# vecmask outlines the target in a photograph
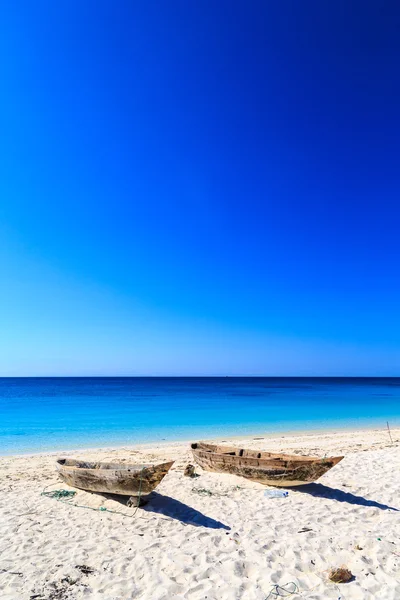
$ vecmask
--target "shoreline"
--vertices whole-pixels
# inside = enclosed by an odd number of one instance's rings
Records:
[[[330,435],[348,433],[361,433],[370,434],[379,432],[386,435],[389,443],[390,440],[387,428],[383,426],[379,428],[376,426],[356,428],[350,425],[341,427],[297,430],[284,430],[273,433],[266,433],[260,432],[244,435],[221,435],[216,437],[200,438],[201,440],[209,442],[225,442],[242,440],[252,441],[257,439],[264,440],[274,440],[286,438],[292,438]],[[188,447],[192,443],[200,440],[194,437],[189,439],[159,440],[129,444],[117,444],[109,446],[77,446],[64,449],[45,450],[36,452],[27,452],[15,454],[0,454],[0,459],[12,458],[39,457],[62,455],[69,453],[86,452],[90,453],[97,452],[108,452],[125,450],[129,451],[133,450],[137,451],[141,450],[145,451],[154,448],[164,448],[169,446],[176,447]],[[400,426],[395,422],[390,432],[395,432]]]

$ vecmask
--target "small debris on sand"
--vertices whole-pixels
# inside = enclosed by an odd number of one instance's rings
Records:
[[[87,576],[90,574],[93,574],[95,571],[95,569],[86,565],[76,565],[75,568],[77,569],[83,574]]]
[[[184,471],[184,476],[192,478],[196,477],[195,468],[195,466],[191,464],[187,464],[187,465]]]
[[[351,571],[344,566],[337,568],[332,568],[329,572],[328,576],[330,580],[335,583],[346,583],[351,581],[355,578]]]

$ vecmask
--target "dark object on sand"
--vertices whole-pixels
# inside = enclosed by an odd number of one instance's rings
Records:
[[[354,579],[354,575],[344,566],[337,568],[332,568],[329,572],[328,577],[332,582],[337,583],[346,583],[351,581]]]
[[[191,464],[188,464],[185,469],[184,472],[184,476],[194,478],[196,475],[195,470],[195,466]]]
[[[203,442],[191,444],[194,459],[204,470],[227,473],[238,475],[254,481],[273,486],[288,487],[304,485],[315,481],[342,460],[343,456],[325,458],[271,453],[210,444]]]
[[[151,493],[161,481],[168,472],[174,461],[154,465],[146,464],[106,463],[94,462],[67,458],[57,460],[57,469],[61,478],[70,486],[89,491],[140,497]]]
[[[95,571],[95,569],[86,565],[75,565],[76,570],[77,569],[83,574],[87,576],[94,573]]]

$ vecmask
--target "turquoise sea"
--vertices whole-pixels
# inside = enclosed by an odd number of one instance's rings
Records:
[[[296,430],[375,427],[386,427],[386,420],[393,426],[400,424],[400,378],[128,378],[117,377],[89,378],[0,378],[0,455],[17,454],[53,450],[120,445],[166,440],[192,440],[203,438],[275,433]]]

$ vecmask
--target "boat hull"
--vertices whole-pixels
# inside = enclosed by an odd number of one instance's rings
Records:
[[[140,465],[127,465],[123,463],[98,463],[72,459],[57,459],[57,468],[60,476],[64,482],[73,487],[89,491],[134,496],[143,496],[151,493],[167,474],[174,461],[153,465],[146,464]]]
[[[279,487],[292,487],[304,485],[314,482],[341,461],[343,457],[333,457],[325,458],[278,454],[221,446],[199,442],[191,446],[194,459],[204,470],[209,471],[234,474],[262,484]]]

